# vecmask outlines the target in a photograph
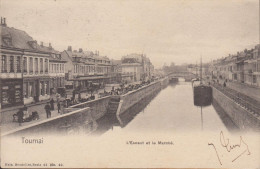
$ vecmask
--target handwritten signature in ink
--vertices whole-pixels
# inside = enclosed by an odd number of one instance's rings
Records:
[[[220,143],[223,148],[225,148],[228,153],[235,149],[237,149],[241,147],[243,144],[246,148],[242,150],[240,154],[236,155],[234,159],[231,161],[233,162],[235,161],[244,154],[250,155],[251,154],[249,150],[249,148],[247,144],[243,139],[241,135],[240,138],[240,140],[238,144],[230,144],[228,137],[227,140],[224,135],[223,131],[221,131],[220,134]],[[218,152],[214,144],[212,143],[208,143],[208,146],[212,146],[214,149],[217,157],[220,164],[222,165],[222,163]]]

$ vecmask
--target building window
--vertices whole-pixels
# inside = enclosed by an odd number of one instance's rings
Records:
[[[256,83],[256,75],[253,75],[253,83]]]
[[[24,98],[28,98],[28,83],[26,82],[24,83],[23,84],[23,92]]]
[[[43,58],[40,58],[40,72],[42,75],[43,71]]]
[[[33,84],[35,83],[31,82],[29,84],[28,91],[28,95],[29,97],[33,97],[33,90],[34,92],[33,88]]]
[[[45,59],[45,73],[48,73],[48,59]]]
[[[61,78],[57,77],[57,87],[60,87],[60,79]]]
[[[62,82],[62,86],[64,86],[64,82],[65,84],[64,79],[62,76],[61,80]]]
[[[59,64],[55,64],[57,65],[56,70],[57,68],[56,72],[59,73]]]
[[[48,89],[47,91],[47,89],[48,83],[46,82],[44,82],[44,94],[47,94]]]
[[[62,87],[62,78],[60,76],[60,87]]]
[[[10,56],[10,72],[14,72],[14,56]]]
[[[260,72],[260,61],[258,61],[257,64],[257,72]]]
[[[50,73],[52,73],[52,64],[49,64],[50,69]]]
[[[33,82],[25,82],[23,86],[24,94],[24,98],[28,98],[33,96]]]
[[[7,66],[6,57],[7,56],[3,55],[2,56],[1,62],[2,68],[1,72],[7,72]]]
[[[30,73],[33,73],[33,58],[31,56],[29,60],[29,65]]]
[[[2,105],[12,104],[11,103],[11,99],[9,93],[8,95],[9,91],[9,86],[2,86],[2,94],[1,92],[2,98],[1,97],[2,101]]]
[[[35,73],[38,74],[38,58],[35,58],[34,67],[35,65]]]
[[[43,96],[45,94],[44,87],[44,82],[42,82],[44,81],[40,82],[40,87],[41,95]]]
[[[23,72],[26,73],[27,73],[27,57],[24,57],[23,60]]]
[[[22,84],[20,82],[22,81],[17,82],[19,81],[11,80],[13,81],[6,81],[2,83],[1,90],[1,95],[0,93],[1,99],[1,103],[3,107],[9,107],[14,106],[18,104],[22,104],[23,99],[22,92]]]
[[[21,57],[19,56],[17,56],[17,61],[16,59],[17,67],[17,72],[21,72]]]

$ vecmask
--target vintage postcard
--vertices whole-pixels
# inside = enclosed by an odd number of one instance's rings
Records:
[[[1,35],[0,46],[0,93],[1,127],[1,168],[244,168],[260,169],[260,59],[259,26],[260,4],[258,0],[0,0],[0,12],[1,18],[0,31]]]

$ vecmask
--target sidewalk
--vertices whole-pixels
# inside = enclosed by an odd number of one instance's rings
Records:
[[[13,114],[17,112],[19,110],[13,109],[15,110],[8,111],[1,113],[1,132],[4,133],[8,131],[16,129],[23,126],[29,125],[34,123],[37,122],[47,119],[46,113],[44,107],[47,104],[45,103],[41,103],[43,104],[33,105],[28,107],[28,111],[30,114],[34,111],[37,111],[40,117],[40,119],[39,120],[35,120],[28,122],[26,122],[22,123],[22,126],[19,126],[19,123],[17,122],[13,122]],[[57,104],[55,101],[54,106],[54,111],[52,111],[51,116],[51,118],[60,115],[57,110]]]
[[[19,106],[9,110],[1,112],[1,132],[4,133],[8,131],[16,129],[20,127],[18,122],[13,122],[13,114],[15,114],[19,109],[19,107],[23,107],[24,106]],[[44,108],[44,107],[49,100],[41,102],[40,102],[36,104],[26,105],[30,114],[34,111],[37,111],[40,117],[40,119],[38,120],[34,120],[30,122],[26,122],[22,123],[22,126],[30,125],[31,124],[47,119],[46,112]],[[59,115],[60,115],[57,110],[57,105],[55,96],[50,96],[55,99],[54,107],[54,111],[52,111],[51,116],[51,117],[55,117]],[[99,89],[98,91],[94,93],[95,99],[98,99],[98,93],[101,93],[105,90],[103,89]],[[82,94],[82,96],[83,98],[86,94],[84,91]]]
[[[247,85],[248,84],[242,84],[234,82],[227,82],[227,87],[231,88],[232,89],[242,93],[250,97],[256,99],[254,100],[260,101],[260,88]]]
[[[228,81],[227,83],[226,81],[226,86],[229,88],[241,93],[258,101],[259,103],[260,101],[260,88],[256,87],[257,86],[252,86],[245,84],[240,84],[242,83]],[[219,80],[219,84],[223,85],[224,81],[225,80],[217,79]],[[216,78],[215,81],[217,81]]]

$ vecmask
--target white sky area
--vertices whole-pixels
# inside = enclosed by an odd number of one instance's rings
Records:
[[[71,0],[59,0],[53,1],[47,0],[1,0],[1,16],[6,17],[8,26],[23,30],[40,43],[41,40],[47,44],[51,42],[54,48],[61,51],[67,49],[68,45],[72,45],[72,50],[82,48],[85,50],[98,50],[100,54],[108,56],[109,58],[118,59],[127,54],[134,53],[145,53],[150,59],[156,68],[161,67],[165,63],[169,65],[172,61],[176,64],[189,63],[196,63],[202,55],[203,62],[209,62],[215,59],[227,56],[229,53],[233,54],[246,48],[250,49],[259,43],[259,1],[232,0],[168,0],[137,0],[126,1],[120,0],[81,1]]]

